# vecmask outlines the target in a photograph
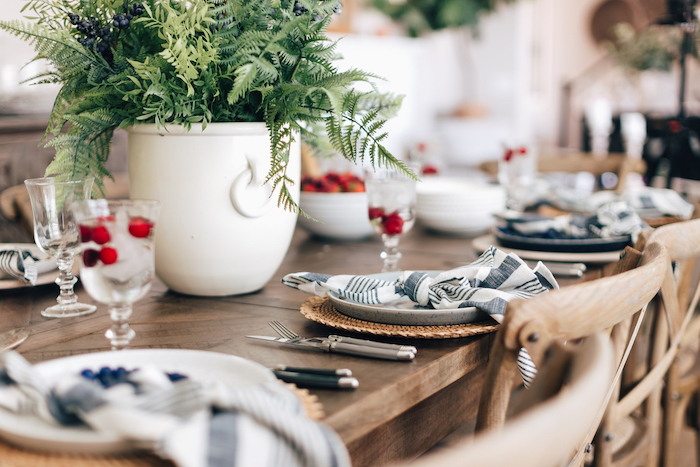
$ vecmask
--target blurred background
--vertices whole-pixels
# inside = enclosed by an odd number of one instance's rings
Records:
[[[342,0],[342,12],[331,25],[331,36],[339,40],[340,68],[357,67],[384,77],[380,90],[406,95],[400,114],[390,124],[389,150],[405,159],[417,151],[429,153],[446,166],[470,168],[501,157],[505,147],[524,146],[588,151],[592,149],[591,127],[586,121],[601,115],[610,121],[606,151],[625,152],[620,122],[622,113],[642,113],[647,124],[642,153],[647,163],[646,182],[660,175],[668,185],[674,174],[668,163],[658,163],[667,156],[668,123],[679,117],[680,61],[683,32],[677,22],[668,21],[669,11],[681,1],[640,0]],[[38,63],[25,66],[34,53],[29,45],[5,33],[0,36],[0,189],[21,183],[26,178],[41,175],[52,151],[36,149],[57,89],[49,85],[31,86],[20,82],[37,72]],[[687,78],[683,100],[688,129],[695,129],[695,116],[700,113],[695,32],[686,62]],[[125,171],[124,135],[118,135],[110,162],[114,171]],[[700,150],[700,140],[690,135],[690,167],[681,178],[699,179],[700,170],[693,144]],[[3,0],[2,19],[21,18],[22,0]]]

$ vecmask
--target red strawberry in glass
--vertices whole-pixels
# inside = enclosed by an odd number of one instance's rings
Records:
[[[397,251],[400,236],[411,229],[415,221],[415,205],[416,201],[415,186],[415,180],[406,177],[396,172],[378,168],[377,171],[370,170],[366,171],[365,184],[369,205],[368,213],[370,221],[376,232],[381,234],[385,249],[380,256],[384,261],[383,272],[396,271],[401,254]]]
[[[402,233],[403,229],[404,221],[398,213],[399,212],[394,212],[382,218],[382,223],[385,234],[390,235],[398,235]]]

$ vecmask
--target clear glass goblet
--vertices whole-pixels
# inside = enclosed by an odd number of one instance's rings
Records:
[[[57,258],[57,265],[60,271],[56,283],[60,288],[60,293],[57,299],[58,304],[43,310],[40,315],[51,318],[63,318],[81,316],[95,312],[95,305],[79,303],[78,298],[74,291],[74,285],[77,281],[72,272],[75,254],[79,248],[79,229],[68,206],[72,201],[90,199],[93,182],[92,178],[70,181],[60,181],[53,177],[42,178],[25,180],[32,206],[35,242],[42,251]]]
[[[368,200],[368,213],[370,221],[376,232],[381,234],[385,250],[379,255],[384,260],[382,272],[398,271],[398,263],[402,255],[398,250],[400,236],[410,230],[415,222],[416,188],[416,182],[397,171],[387,169],[365,170],[365,184]]]
[[[79,225],[81,252],[81,280],[86,291],[97,301],[108,305],[113,326],[105,334],[110,341],[113,350],[127,349],[135,334],[126,321],[132,315],[132,304],[144,297],[149,290],[155,273],[154,256],[155,223],[161,206],[157,201],[143,200],[112,200],[98,199],[72,203],[71,208]]]

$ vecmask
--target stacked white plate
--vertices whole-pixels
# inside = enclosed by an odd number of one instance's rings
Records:
[[[496,224],[495,214],[504,211],[506,206],[506,193],[503,187],[479,180],[466,178],[436,177],[426,178],[417,185],[417,218],[426,227],[432,230],[453,235],[468,236],[480,235],[486,232]]]
[[[300,205],[301,209],[316,220],[309,219],[299,215],[299,225],[306,230],[320,237],[339,240],[359,240],[367,237],[375,233],[369,221],[367,196],[365,192],[337,193],[302,192],[300,198]]]

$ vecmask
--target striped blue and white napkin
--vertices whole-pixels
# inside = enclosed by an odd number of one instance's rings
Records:
[[[491,246],[474,263],[440,273],[432,278],[427,272],[406,271],[395,281],[381,280],[365,276],[349,275],[333,275],[305,272],[289,274],[282,279],[282,283],[296,289],[323,297],[328,290],[357,303],[373,305],[412,302],[418,305],[439,309],[448,309],[468,307],[476,307],[485,312],[497,321],[501,322],[508,301],[514,298],[528,298],[558,287],[556,280],[547,267],[540,262],[532,269],[515,254],[510,254]]]
[[[553,217],[519,213],[510,211],[501,216],[506,222],[508,229],[520,235],[538,238],[568,239],[587,238],[611,238],[629,235],[635,243],[639,234],[648,226],[640,217],[636,211],[626,201],[610,201],[599,206],[593,215],[578,214],[574,213]]]
[[[350,461],[346,448],[336,433],[328,427],[308,418],[298,397],[277,381],[251,387],[230,388],[220,382],[183,379],[173,382],[159,369],[145,366],[127,375],[127,380],[106,388],[96,380],[87,379],[79,375],[67,375],[51,388],[43,387],[39,377],[28,362],[13,351],[0,352],[0,408],[19,410],[21,397],[28,399],[38,406],[37,415],[50,413],[54,423],[67,424],[83,423],[99,432],[129,441],[136,447],[150,450],[163,458],[171,460],[179,467],[269,466],[350,467]]]
[[[4,276],[19,280],[35,286],[38,275],[38,268],[36,263],[39,261],[29,250],[12,247],[0,248],[0,277]]]

